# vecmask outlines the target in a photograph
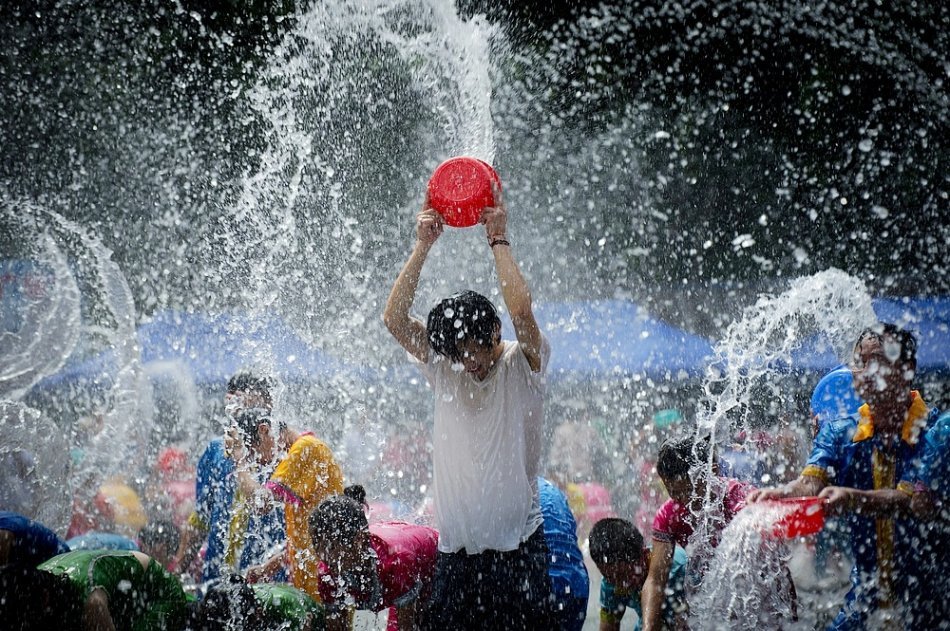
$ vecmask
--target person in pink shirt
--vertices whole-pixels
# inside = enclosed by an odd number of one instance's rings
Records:
[[[653,551],[648,576],[642,590],[643,631],[659,630],[662,620],[662,606],[672,565],[675,546],[686,548],[701,519],[709,526],[710,546],[715,547],[724,528],[745,505],[745,497],[756,488],[752,485],[718,476],[718,468],[713,462],[709,476],[711,446],[708,439],[697,441],[689,437],[667,440],[661,447],[657,459],[656,470],[670,496],[657,512],[653,524]],[[702,565],[691,558],[692,566]],[[707,490],[711,498],[706,505]]]
[[[361,485],[351,485],[344,490],[344,495],[331,497],[323,501],[310,515],[309,528],[313,545],[321,561],[319,568],[320,597],[324,605],[328,631],[347,629],[350,608],[378,612],[389,608],[388,631],[407,631],[418,628],[423,612],[421,605],[428,597],[436,565],[438,532],[430,527],[400,522],[381,522],[369,524],[365,512],[366,502],[365,491]]]

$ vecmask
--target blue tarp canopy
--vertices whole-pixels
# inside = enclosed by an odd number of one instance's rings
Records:
[[[708,340],[655,319],[634,303],[620,300],[538,304],[534,308],[536,317],[551,345],[552,353],[548,374],[556,380],[571,376],[583,378],[612,378],[639,374],[657,378],[700,375],[713,357],[713,349]],[[514,332],[509,321],[504,319],[503,337],[514,340]]]
[[[325,380],[338,376],[363,377],[363,371],[309,345],[290,327],[277,317],[263,318],[237,314],[214,315],[167,311],[158,314],[139,327],[137,334],[143,366],[159,362],[180,366],[187,371],[195,384],[202,385],[224,383],[241,368],[258,368],[290,382]],[[68,385],[105,388],[111,387],[118,368],[115,352],[108,350],[90,358],[69,361],[63,369],[37,383],[33,389],[53,389]]]
[[[143,363],[162,362],[178,362],[187,366],[196,384],[224,383],[241,368],[259,367],[287,381],[309,381],[347,375],[357,377],[360,370],[308,344],[280,318],[230,314],[215,315],[166,311],[158,314],[139,327],[138,334]]]
[[[945,372],[950,370],[950,298],[908,298],[876,299],[872,301],[874,311],[880,321],[895,324],[913,332],[918,342],[918,371]],[[828,371],[849,358],[838,358],[824,337],[817,335],[806,340],[792,358],[792,367],[803,370]]]

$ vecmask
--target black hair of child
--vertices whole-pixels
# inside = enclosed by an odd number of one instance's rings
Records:
[[[364,510],[366,494],[364,488],[359,485],[352,485],[344,489],[344,495],[336,495],[322,501],[311,514],[309,520],[309,529],[312,539],[328,537],[346,542],[353,541],[358,534],[368,529],[368,521]]]
[[[604,518],[595,523],[589,534],[589,552],[592,560],[597,564],[608,564],[626,562],[639,562],[642,558],[644,543],[643,536],[635,526],[628,520],[620,518]]]
[[[866,328],[860,333],[854,347],[855,352],[865,339],[872,339],[877,341],[883,346],[888,339],[898,342],[900,348],[899,359],[901,363],[911,363],[916,362],[917,340],[911,332],[891,323],[879,323]]]
[[[240,370],[231,377],[228,382],[226,392],[229,394],[240,392],[259,395],[264,403],[269,406],[272,405],[272,400],[271,389],[273,384],[270,378],[257,375],[248,370]]]
[[[154,547],[164,544],[167,550],[177,550],[180,539],[180,530],[174,523],[168,520],[159,519],[150,521],[139,531],[138,536],[139,542],[148,547]]]

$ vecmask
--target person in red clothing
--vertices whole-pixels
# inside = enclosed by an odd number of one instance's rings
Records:
[[[310,514],[309,529],[315,550],[320,558],[320,597],[325,607],[328,631],[347,629],[350,608],[377,611],[389,609],[388,631],[407,631],[418,628],[423,611],[415,606],[426,601],[435,569],[439,533],[430,527],[399,522],[380,522],[369,525],[364,509],[367,503],[363,486],[353,485],[344,489],[344,494],[326,499]]]
[[[662,621],[661,611],[673,562],[673,554],[676,546],[686,549],[694,532],[700,525],[699,518],[705,518],[710,529],[706,532],[711,538],[710,545],[716,547],[722,530],[745,505],[745,497],[754,490],[753,486],[736,480],[718,477],[718,469],[714,464],[711,476],[704,474],[710,462],[711,445],[708,438],[695,442],[692,436],[667,440],[660,448],[656,465],[657,473],[671,497],[657,511],[653,524],[653,551],[648,575],[642,590],[643,630],[647,631],[659,629]],[[703,560],[690,558],[692,568],[702,567]],[[707,490],[710,496],[708,506],[706,502]]]

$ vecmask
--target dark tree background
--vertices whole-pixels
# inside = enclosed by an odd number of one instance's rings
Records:
[[[863,279],[879,295],[946,295],[950,288],[945,252],[950,238],[948,199],[948,112],[947,69],[950,10],[946,2],[880,3],[868,0],[754,3],[728,1],[576,3],[576,1],[462,1],[462,14],[482,13],[504,27],[510,47],[498,76],[527,95],[563,133],[596,135],[633,117],[657,132],[631,140],[629,150],[650,201],[649,212],[617,212],[629,182],[602,191],[610,210],[596,206],[576,227],[575,243],[596,242],[608,234],[603,257],[628,271],[625,282],[637,283],[650,307],[669,319],[712,335],[756,292],[780,286],[787,278],[837,266]],[[142,314],[169,302],[200,275],[198,261],[170,273],[135,261],[158,211],[172,203],[198,217],[208,210],[210,189],[234,187],[260,150],[259,121],[240,112],[231,96],[254,82],[263,63],[304,9],[290,1],[45,1],[4,3],[0,10],[0,100],[5,117],[0,135],[0,193],[37,200],[96,230],[127,268]],[[168,240],[214,239],[214,228],[167,217]],[[164,133],[143,134],[128,121],[146,121]],[[498,88],[498,102],[507,103],[504,85]],[[514,130],[504,140],[514,144],[521,132]]]

